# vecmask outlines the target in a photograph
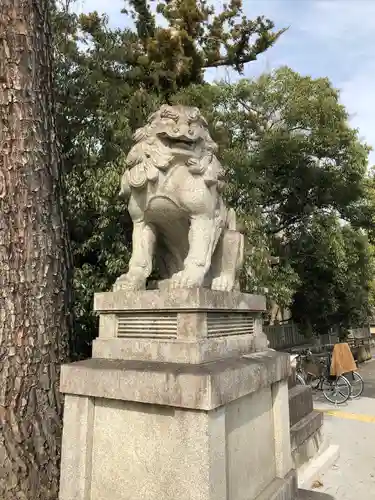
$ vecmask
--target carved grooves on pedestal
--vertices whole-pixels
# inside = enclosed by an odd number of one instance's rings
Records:
[[[122,338],[163,338],[172,339],[177,338],[177,313],[164,313],[164,315],[147,313],[137,313],[136,315],[128,314],[119,314],[117,320],[117,337]]]
[[[232,313],[226,314],[222,312],[207,312],[207,334],[208,338],[235,335],[254,334],[254,318],[247,314],[237,313]]]

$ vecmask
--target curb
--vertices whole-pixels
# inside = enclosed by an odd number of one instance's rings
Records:
[[[298,474],[298,487],[302,489],[310,489],[313,482],[317,480],[320,475],[326,470],[330,468],[337,460],[339,456],[340,452],[338,445],[330,445],[323,453],[316,458],[312,459],[311,461],[303,471],[301,474]]]

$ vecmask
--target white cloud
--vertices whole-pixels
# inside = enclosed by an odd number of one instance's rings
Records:
[[[375,3],[371,0],[357,0],[353,2],[349,0],[319,0],[312,3],[309,12],[309,17],[302,24],[302,28],[305,33],[321,45],[325,43],[327,48],[327,56],[323,53],[319,54],[321,58],[330,57],[332,66],[329,76],[341,92],[341,100],[350,113],[352,125],[359,129],[360,135],[375,149],[375,129],[373,125],[375,113],[375,96],[373,78],[375,74],[375,53],[373,47],[373,35],[375,31]],[[375,152],[371,152],[370,162],[375,163]]]

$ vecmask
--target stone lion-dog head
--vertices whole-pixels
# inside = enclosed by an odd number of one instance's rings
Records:
[[[192,175],[202,175],[207,185],[218,184],[219,192],[223,185],[223,173],[222,168],[216,156],[218,147],[211,137],[208,128],[208,124],[198,108],[179,105],[172,106],[164,105],[150,116],[145,126],[136,130],[133,137],[135,144],[130,151],[126,159],[126,170],[122,180],[120,195],[129,196],[132,188],[139,189],[143,187],[149,182],[154,183],[158,181],[160,172],[166,172],[175,165],[185,165]]]

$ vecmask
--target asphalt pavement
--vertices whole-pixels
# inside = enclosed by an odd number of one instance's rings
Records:
[[[363,396],[364,397],[375,399],[375,358],[370,362],[368,362],[363,365],[360,365],[359,372],[365,380],[365,384]]]
[[[320,393],[315,395],[315,409],[324,412],[324,432],[330,444],[336,444],[340,446],[340,455],[335,465],[321,475],[314,485],[309,486],[311,491],[320,492],[323,498],[331,498],[335,500],[375,500],[375,359],[359,366],[359,371],[364,379],[365,387],[363,395],[358,399],[350,400],[343,405],[333,405],[323,400]]]

